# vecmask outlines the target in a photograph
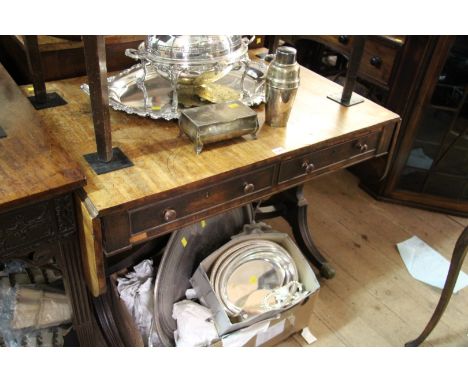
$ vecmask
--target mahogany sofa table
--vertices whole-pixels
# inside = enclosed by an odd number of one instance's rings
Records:
[[[32,265],[41,267],[54,258],[61,269],[66,293],[70,297],[73,313],[73,324],[81,346],[95,345],[101,336],[92,313],[92,307],[84,280],[73,193],[85,184],[85,178],[77,163],[70,159],[63,149],[46,134],[36,111],[4,68],[0,64],[0,124],[3,134],[0,134],[0,261],[20,259]]]
[[[315,247],[308,231],[306,210],[308,205],[302,195],[302,185],[315,177],[371,158],[384,156],[391,151],[400,120],[399,116],[368,100],[360,104],[347,108],[327,99],[327,95],[340,93],[342,87],[302,67],[301,83],[288,125],[284,128],[273,128],[265,124],[263,105],[257,109],[261,128],[257,139],[241,138],[205,146],[201,155],[196,155],[193,145],[186,137],[180,137],[177,122],[143,118],[114,110],[110,110],[113,145],[120,148],[131,161],[134,166],[99,175],[94,172],[83,156],[96,151],[89,98],[79,87],[88,80],[84,77],[47,83],[48,91],[55,91],[69,103],[65,106],[39,111],[47,130],[80,165],[88,180],[79,199],[87,284],[94,297],[105,295],[112,259],[129,257],[145,243],[177,229],[225,211],[262,199],[270,199],[270,204],[282,209],[282,214],[292,226],[298,243],[304,252],[325,277],[333,277],[333,270]],[[99,321],[113,331],[110,316]],[[100,314],[108,307],[100,306]]]

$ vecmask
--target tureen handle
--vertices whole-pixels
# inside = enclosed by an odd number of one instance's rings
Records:
[[[246,37],[243,37],[242,40],[244,43],[248,45],[253,42],[256,36],[254,35],[252,35],[250,39]]]

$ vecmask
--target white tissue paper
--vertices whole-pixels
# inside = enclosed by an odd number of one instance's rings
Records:
[[[404,263],[410,274],[416,279],[423,282],[441,289],[444,287],[450,263],[439,253],[423,241],[417,237],[414,236],[407,240],[397,244],[397,247]],[[468,277],[462,270],[459,275],[453,292],[456,293],[468,285]]]
[[[197,295],[194,289],[187,289],[185,293],[186,299],[188,300],[192,300],[197,298]]]
[[[146,346],[151,332],[151,325],[153,317],[153,261],[150,259],[143,261],[134,267],[134,272],[130,272],[124,277],[117,278],[117,287],[120,297],[131,314],[141,334]]]
[[[182,301],[175,303],[173,307],[173,317],[177,322],[177,329],[174,333],[175,342],[178,347],[207,346],[218,339],[218,334],[212,318],[211,312],[208,308],[189,300],[182,300]]]

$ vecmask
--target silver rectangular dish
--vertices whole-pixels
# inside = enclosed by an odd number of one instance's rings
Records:
[[[259,127],[257,113],[239,101],[213,104],[182,110],[179,119],[179,128],[195,143],[195,150],[198,155],[201,152],[205,144],[230,139],[248,134],[255,138]]]

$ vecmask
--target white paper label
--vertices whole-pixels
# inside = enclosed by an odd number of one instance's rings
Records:
[[[256,341],[256,346],[260,346],[264,343],[277,336],[283,332],[285,327],[285,319],[282,320],[276,324],[271,326],[269,329],[262,333],[258,333]]]
[[[282,147],[277,147],[271,150],[277,155],[279,155],[285,152],[286,150]]]
[[[306,327],[302,330],[301,334],[304,339],[309,345],[318,340],[317,339],[312,333],[311,333],[309,328],[307,327]]]
[[[410,274],[416,279],[423,282],[441,289],[444,287],[445,281],[448,273],[450,262],[439,253],[418,237],[414,236],[409,239],[397,244],[397,247],[404,263]],[[468,285],[468,276],[462,270],[458,277],[453,293],[456,293]]]

